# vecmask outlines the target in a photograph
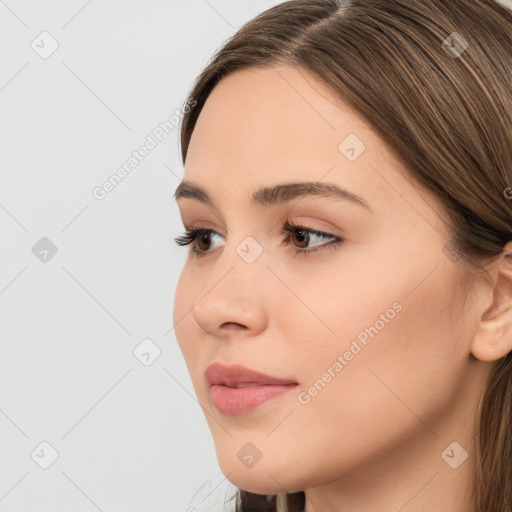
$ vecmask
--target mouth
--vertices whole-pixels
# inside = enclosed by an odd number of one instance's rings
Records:
[[[210,397],[218,411],[225,415],[233,416],[247,414],[270,400],[275,399],[287,393],[299,385],[296,384],[278,385],[267,385],[256,384],[237,388],[221,385],[213,385],[210,389]]]
[[[291,379],[283,379],[264,374],[247,368],[241,365],[225,366],[218,363],[213,363],[206,370],[205,377],[209,387],[210,396],[215,406],[224,415],[240,415],[249,413],[264,403],[287,393],[298,386],[297,382]]]
[[[227,386],[225,387],[233,388],[237,389],[247,387],[260,386],[265,384],[259,384],[251,382],[252,383],[239,383],[232,386]]]
[[[205,373],[205,377],[207,382],[210,387],[214,385],[221,385],[229,387],[236,388],[260,385],[284,385],[297,384],[297,382],[291,379],[283,379],[268,375],[248,368],[238,364],[230,366],[226,366],[219,363],[214,363],[209,365]]]

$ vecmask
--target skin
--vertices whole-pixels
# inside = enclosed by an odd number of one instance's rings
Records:
[[[486,380],[496,361],[512,350],[510,258],[505,254],[488,267],[489,279],[471,278],[460,262],[447,257],[443,247],[450,238],[440,215],[445,216],[440,204],[416,183],[396,154],[378,136],[369,124],[322,83],[296,68],[282,67],[242,70],[224,78],[211,93],[199,117],[189,149],[183,178],[205,187],[218,209],[218,213],[193,198],[177,200],[185,227],[209,227],[217,233],[198,247],[210,252],[198,257],[190,252],[180,277],[174,301],[175,333],[214,440],[219,466],[236,487],[263,494],[306,491],[306,512],[357,512],[470,511],[474,453],[475,418]],[[228,416],[219,413],[210,399],[204,373],[209,363],[239,364],[280,378],[296,380],[300,389],[269,401],[246,415]],[[315,196],[267,207],[251,206],[249,199],[253,190],[283,182],[312,180],[335,183],[364,198],[372,210],[350,203]],[[402,308],[350,361],[305,405],[296,396],[319,380],[364,329],[374,325],[397,302]],[[322,253],[297,255],[283,244],[308,250],[331,241],[311,235],[309,246],[296,236],[280,234],[280,226],[286,220],[344,238],[342,244]],[[350,134],[355,134],[367,147],[355,161],[349,161],[337,146]],[[455,470],[440,456],[454,440],[468,452],[469,457]],[[235,250],[247,236],[252,236],[264,252],[250,265]],[[236,454],[249,441],[263,454],[253,467],[246,467]]]

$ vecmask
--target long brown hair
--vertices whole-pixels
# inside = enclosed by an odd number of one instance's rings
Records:
[[[492,0],[291,0],[268,9],[245,25],[216,52],[193,86],[186,101],[196,100],[198,104],[184,115],[181,131],[182,158],[185,162],[190,139],[203,105],[214,87],[223,77],[240,69],[284,64],[295,66],[321,79],[362,115],[401,158],[416,180],[439,199],[447,212],[446,224],[452,235],[449,246],[462,256],[459,261],[470,268],[481,268],[481,260],[499,256],[505,244],[512,239],[512,202],[505,191],[512,185],[512,12]],[[476,466],[473,493],[476,512],[511,512],[512,505],[512,352],[495,364],[479,408],[475,436]],[[299,512],[304,510],[305,496],[303,492],[266,496],[239,490],[236,495],[236,512],[262,511]]]

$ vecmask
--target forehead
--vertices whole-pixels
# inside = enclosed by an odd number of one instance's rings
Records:
[[[248,164],[260,173],[267,169],[290,167],[297,169],[300,163],[309,164],[312,160],[319,165],[323,162],[330,162],[329,168],[340,155],[338,146],[347,135],[353,134],[362,140],[368,139],[373,130],[360,116],[330,92],[326,86],[303,71],[293,68],[281,66],[269,68],[251,68],[235,72],[221,80],[209,96],[202,110],[192,136],[187,159],[186,171],[190,166],[195,173],[195,160],[208,158],[211,166],[231,161],[241,166]]]
[[[425,194],[413,183],[404,166],[361,115],[333,93],[327,86],[302,70],[285,66],[266,68],[251,68],[235,72],[222,79],[209,96],[200,114],[190,142],[185,168],[184,179],[201,185],[221,201],[229,201],[234,192],[247,198],[258,188],[288,181],[330,181],[371,199],[370,203],[374,209],[394,207],[404,213],[404,196],[409,202],[405,209],[411,210],[411,203],[421,201]]]

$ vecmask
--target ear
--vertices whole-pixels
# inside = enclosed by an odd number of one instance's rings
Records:
[[[512,351],[512,242],[507,243],[497,261],[491,274],[491,282],[493,286],[492,302],[481,318],[471,346],[471,353],[478,359],[482,361],[494,361],[502,358]]]

